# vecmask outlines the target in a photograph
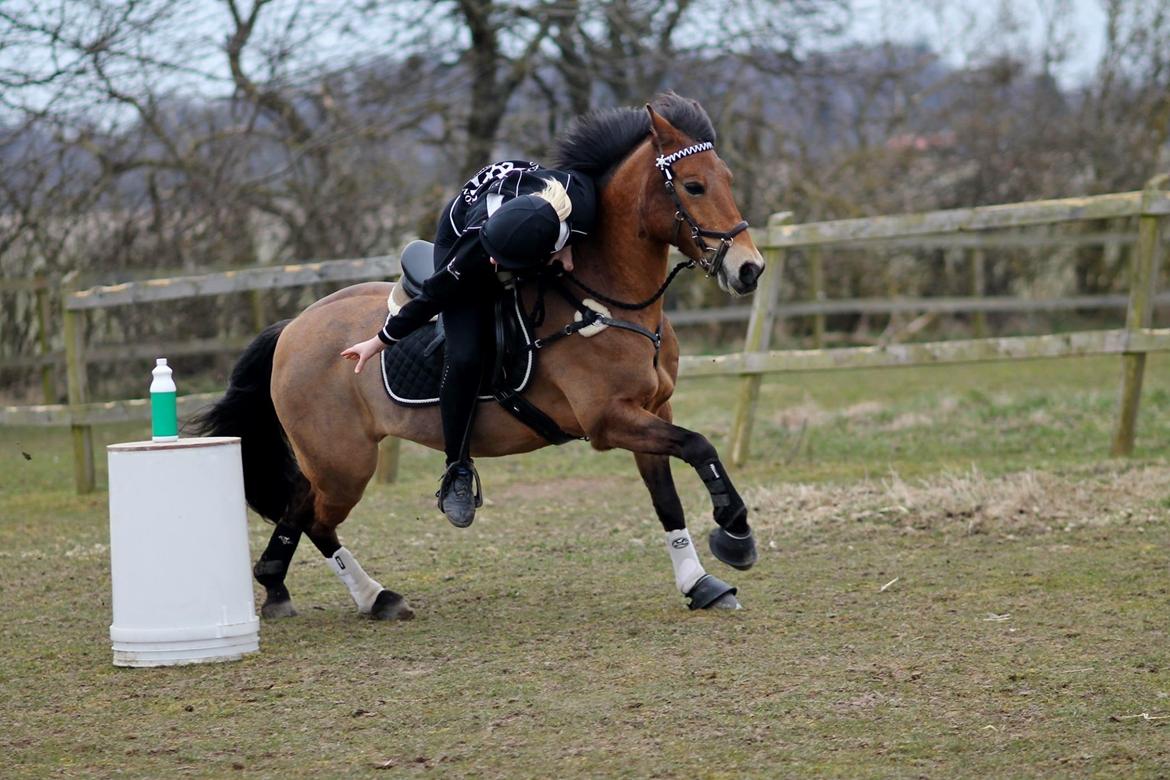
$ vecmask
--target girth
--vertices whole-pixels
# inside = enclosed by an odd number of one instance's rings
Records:
[[[574,440],[588,440],[587,436],[576,436],[566,432],[550,417],[521,395],[510,388],[504,376],[505,354],[508,344],[504,322],[501,297],[495,301],[495,330],[496,350],[491,384],[493,396],[498,403],[515,418],[555,446]]]

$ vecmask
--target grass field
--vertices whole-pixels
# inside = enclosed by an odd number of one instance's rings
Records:
[[[238,663],[149,670],[115,669],[111,664],[106,495],[73,496],[66,438],[60,432],[0,429],[0,776],[9,777],[313,776],[632,777],[1160,777],[1170,775],[1170,364],[1154,358],[1147,380],[1135,459],[1107,458],[1119,369],[1116,358],[785,376],[764,385],[753,462],[733,473],[751,508],[762,557],[750,572],[735,572],[703,555],[707,569],[739,587],[742,612],[690,613],[675,589],[660,530],[628,453],[596,453],[577,445],[480,465],[489,502],[471,529],[456,531],[432,507],[439,456],[406,445],[400,485],[372,487],[341,535],[372,575],[407,596],[419,615],[411,623],[381,624],[359,618],[343,589],[313,551],[302,548],[287,581],[301,616],[262,625],[261,652]],[[707,379],[683,383],[675,417],[724,444],[735,383]],[[675,468],[696,539],[712,526],[704,490],[685,468]],[[143,437],[141,429],[102,430],[107,442]],[[252,547],[257,554],[270,528],[252,522]]]

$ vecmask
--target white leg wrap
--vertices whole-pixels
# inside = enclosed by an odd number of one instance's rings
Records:
[[[672,561],[677,588],[685,596],[706,573],[699,560],[688,530],[683,529],[666,533],[666,545]]]
[[[327,559],[330,566],[338,577],[346,586],[361,613],[366,614],[371,612],[376,598],[383,588],[378,582],[367,575],[351,553],[344,547],[340,547],[334,555]]]

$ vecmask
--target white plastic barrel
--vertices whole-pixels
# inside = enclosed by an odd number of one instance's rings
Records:
[[[111,568],[113,621],[110,627],[114,666],[146,667],[233,660],[258,650],[259,621],[255,613],[251,578],[240,442],[236,437],[186,438],[171,442],[137,442],[108,446]]]

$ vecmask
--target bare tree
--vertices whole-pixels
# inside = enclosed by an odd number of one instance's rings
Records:
[[[1094,188],[1101,191],[1136,188],[1157,171],[1170,165],[1167,148],[1170,137],[1170,0],[1104,0],[1106,19],[1105,50],[1096,74],[1085,96],[1084,109],[1077,123],[1082,132],[1080,140],[1090,168]]]

